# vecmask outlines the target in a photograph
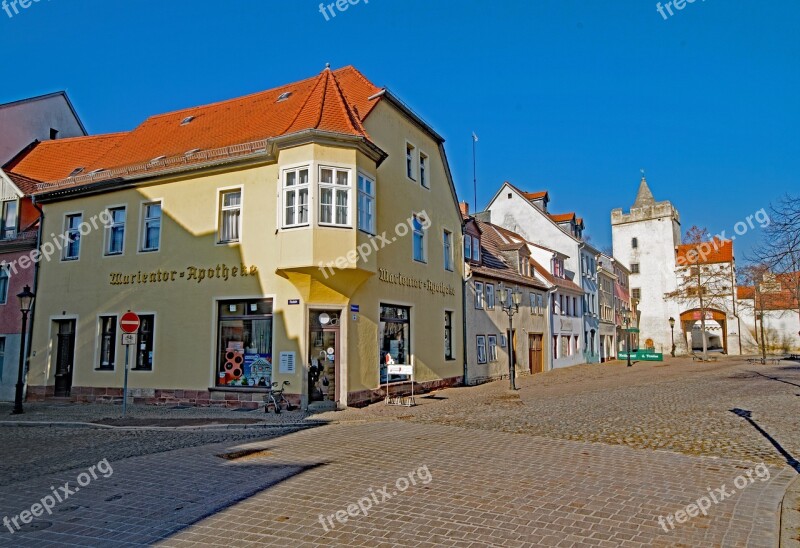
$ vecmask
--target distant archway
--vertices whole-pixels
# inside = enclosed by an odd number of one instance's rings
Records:
[[[726,354],[728,353],[727,328],[727,316],[723,311],[712,309],[705,309],[705,333],[701,333],[701,322],[702,314],[700,309],[692,309],[681,313],[680,318],[682,335],[690,351],[702,350],[702,336],[706,338],[708,351],[721,351]]]

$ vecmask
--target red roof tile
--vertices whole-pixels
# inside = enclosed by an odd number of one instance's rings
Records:
[[[676,250],[676,262],[678,266],[683,266],[695,264],[711,264],[729,262],[733,261],[733,243],[729,240],[721,240],[715,237],[712,241],[695,244],[683,244],[678,246]]]
[[[210,150],[262,140],[312,129],[369,138],[362,122],[381,98],[369,99],[381,90],[350,65],[334,71],[326,69],[314,77],[269,90],[234,99],[153,116],[128,133],[50,141],[40,144],[13,167],[13,171],[40,180],[50,182],[66,178],[76,167],[84,167],[84,174],[100,168],[106,170],[150,162],[155,158],[180,156],[191,150]]]
[[[559,223],[566,222],[574,220],[576,216],[574,212],[569,213],[559,214],[549,214],[549,216],[554,222]]]
[[[10,172],[6,172],[6,174],[18,188],[22,191],[24,195],[29,195],[35,192],[37,188],[36,185],[40,182],[21,175]]]
[[[522,195],[528,200],[536,200],[541,199],[548,195],[547,191],[541,191],[539,192],[533,192],[531,193],[527,192],[523,192]]]

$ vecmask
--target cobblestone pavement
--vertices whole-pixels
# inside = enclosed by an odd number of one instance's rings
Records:
[[[112,477],[96,479],[36,523],[43,529],[0,534],[0,546],[126,545],[216,546],[637,546],[660,545],[709,546],[774,546],[776,542],[776,510],[793,472],[773,466],[769,482],[756,481],[740,490],[733,488],[734,479],[753,464],[734,460],[701,458],[669,453],[425,424],[371,422],[325,426],[243,446],[229,444],[191,448],[113,461]],[[80,469],[0,487],[0,515],[15,515],[50,493],[50,486],[75,481]],[[711,508],[707,517],[699,516],[665,533],[657,517],[672,514],[706,494],[708,489],[726,486],[732,497]],[[347,507],[375,492],[377,501],[367,514],[323,526],[319,515],[347,515]],[[248,448],[263,451],[233,462],[215,456],[225,451]],[[416,470],[416,486],[397,482]],[[418,472],[424,466],[430,475]]]
[[[785,463],[800,452],[800,369],[797,364],[754,366],[731,361],[702,365],[677,359],[663,364],[640,364],[630,369],[618,364],[583,366],[522,379],[519,394],[509,394],[505,382],[441,391],[412,409],[378,405],[313,417],[334,424],[301,429],[291,426],[214,432],[22,427],[0,427],[0,444],[3,448],[0,516],[13,517],[50,493],[50,487],[72,482],[89,466],[107,457],[115,470],[111,478],[98,478],[23,531],[12,534],[0,527],[0,546],[138,546],[160,543],[166,546],[653,546],[777,546],[779,502],[797,472]],[[732,496],[666,533],[658,522],[724,485]],[[347,507],[387,486],[390,497],[343,524],[335,519],[347,517]],[[433,479],[398,492],[396,480],[426,465]],[[742,483],[736,478],[762,462],[769,464],[770,480]],[[246,449],[259,452],[234,460],[221,459],[218,454]],[[43,409],[39,421],[65,415]],[[71,413],[104,414],[89,406]],[[323,527],[320,516],[333,516]]]
[[[579,366],[519,379],[519,394],[508,393],[506,380],[474,387],[441,390],[431,398],[417,397],[418,406],[412,408],[394,407],[377,404],[365,409],[317,415],[319,419],[354,420],[388,419],[443,424],[578,441],[598,442],[644,449],[661,449],[689,454],[743,459],[784,465],[786,460],[754,425],[731,410],[750,411],[752,421],[770,435],[789,453],[800,461],[800,362],[784,362],[780,365],[751,365],[738,359],[728,358],[716,363],[701,363],[686,359],[675,359],[665,362],[641,362],[628,369],[624,362]]]

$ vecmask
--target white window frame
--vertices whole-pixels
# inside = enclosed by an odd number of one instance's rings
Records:
[[[97,315],[97,338],[96,353],[94,361],[94,370],[101,372],[105,371],[112,372],[117,369],[117,361],[120,357],[118,341],[118,336],[121,332],[119,325],[119,315],[116,313],[103,313]],[[105,368],[101,367],[103,335],[102,319],[106,317],[114,317],[115,333],[111,343],[114,347],[114,361],[109,368]]]
[[[80,233],[80,227],[83,223],[83,211],[79,212],[68,212],[64,214],[64,220],[63,224],[64,230],[63,234],[68,238],[64,246],[62,256],[62,261],[75,261],[79,260],[82,246],[81,244],[82,236]],[[78,250],[77,255],[73,256],[68,255],[69,251],[71,235],[75,233],[78,235],[77,243]],[[78,224],[77,228],[69,228],[69,219],[73,217],[78,217],[80,222]]]
[[[472,238],[470,234],[466,234],[464,240],[464,256],[465,260],[472,260]]]
[[[484,335],[476,335],[476,358],[478,364],[487,364],[487,356],[486,339]]]
[[[475,296],[475,304],[474,302],[475,309],[483,310],[485,307],[484,282],[476,281],[474,282]]]
[[[420,185],[424,188],[430,190],[431,187],[430,182],[430,157],[426,153],[419,151],[417,164],[419,176]]]
[[[140,207],[141,226],[139,252],[144,253],[151,253],[160,251],[162,242],[163,230],[163,200],[152,200],[144,202],[141,202]],[[158,205],[160,213],[158,219],[159,223],[158,242],[158,246],[154,248],[146,248],[148,223],[156,219],[153,217],[147,218],[147,208],[154,205]]]
[[[8,301],[8,295],[10,284],[11,274],[9,265],[0,265],[0,279],[5,279],[5,286],[0,294],[0,305],[5,305]]]
[[[481,253],[480,239],[476,236],[472,236],[472,247],[473,251],[472,256],[473,256],[472,260],[477,263],[481,263],[482,254]],[[477,251],[477,256],[475,255]]]
[[[372,235],[376,234],[376,215],[377,211],[376,204],[376,179],[360,170],[357,174],[357,192],[358,196],[357,205],[357,225],[359,230]],[[371,184],[372,193],[368,193],[366,189],[362,189],[362,180],[370,182]],[[367,214],[364,210],[364,205],[370,208],[368,224],[363,221],[367,218]]]
[[[496,297],[494,284],[490,283],[485,283],[485,305],[487,310],[494,310],[496,302]]]
[[[428,262],[428,256],[427,245],[428,241],[427,234],[427,230],[425,227],[425,219],[415,212],[412,216],[412,236],[411,240],[412,246],[412,258],[415,262],[424,264]],[[421,243],[421,257],[418,259],[416,252],[416,241],[419,236]],[[419,230],[413,227],[415,222],[419,222],[420,226]]]
[[[124,255],[125,248],[127,217],[127,205],[114,205],[106,208],[107,213],[111,222],[105,229],[104,256],[107,257]],[[112,251],[110,247],[112,243],[112,232],[114,228],[118,228],[122,227],[122,248],[118,251]],[[113,212],[118,210],[123,210],[123,220],[118,223],[113,221]]]
[[[487,335],[487,358],[489,362],[494,362],[498,361],[497,342],[497,335]]]
[[[412,143],[406,140],[405,153],[405,165],[406,177],[410,180],[416,182],[414,176],[417,172],[418,162],[418,157],[419,149]]]
[[[318,198],[319,208],[317,213],[318,217],[318,224],[322,226],[345,227],[352,227],[352,208],[350,203],[352,186],[352,169],[325,165],[320,165],[317,170],[318,180]],[[337,198],[340,193],[344,193],[346,197],[345,204],[346,210],[345,220],[343,223],[337,222]],[[324,189],[331,191],[332,199],[330,205],[323,204],[322,194]],[[332,172],[332,183],[323,183],[322,176],[323,170],[328,170]],[[347,177],[347,185],[342,185],[337,182],[339,173],[345,173]],[[323,221],[323,207],[330,207],[330,221]]]
[[[20,200],[16,197],[15,199],[3,200],[0,204],[0,228],[2,232],[0,235],[0,240],[11,240],[17,237],[19,232],[20,212]],[[15,217],[13,226],[7,226],[5,223],[6,208],[11,203],[15,203]],[[6,234],[7,230],[9,234],[7,238]]]
[[[312,183],[311,179],[312,171],[312,165],[307,164],[289,168],[283,170],[281,176],[281,186],[282,190],[281,194],[280,221],[279,226],[284,228],[309,227],[311,222],[312,206],[311,194],[312,196]],[[303,222],[286,223],[287,202],[287,198],[291,192],[298,198],[302,189],[306,190],[307,201],[305,206],[307,219]],[[294,172],[297,183],[291,186],[287,186],[288,175]],[[306,184],[299,184],[301,171],[306,171],[308,175]],[[295,222],[299,218],[300,206],[297,201],[293,206],[295,217]]]
[[[241,242],[242,236],[242,222],[243,214],[244,194],[243,187],[241,185],[232,187],[218,188],[217,191],[216,243],[220,245],[237,244]],[[233,212],[238,210],[237,219],[237,233],[236,238],[223,239],[223,216],[225,212]],[[225,195],[239,193],[239,204],[235,206],[224,206]]]
[[[453,239],[453,232],[443,228],[443,250],[444,270],[452,272],[454,269],[453,246],[454,237]]]

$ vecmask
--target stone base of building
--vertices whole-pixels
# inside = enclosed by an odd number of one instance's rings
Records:
[[[475,386],[491,382],[505,380],[509,380],[509,373],[504,373],[506,374],[501,374],[489,376],[473,377],[469,377],[469,386]],[[525,369],[521,370],[516,370],[516,378],[519,379],[525,377],[532,376],[529,370]]]
[[[217,389],[195,390],[171,389],[138,389],[129,389],[129,403],[160,406],[173,405],[185,405],[199,407],[214,407],[256,409],[263,406],[266,392],[262,391],[246,391]],[[76,403],[122,403],[123,389],[114,387],[72,387],[69,400]],[[32,402],[43,401],[54,398],[54,386],[29,386],[27,400]],[[294,406],[300,407],[300,394],[286,394],[286,398]]]
[[[352,392],[348,393],[348,406],[353,407],[364,407],[372,403],[383,401],[386,397],[386,387],[384,386],[377,389]],[[418,382],[414,382],[414,394],[417,395],[436,390],[463,385],[463,376],[458,376],[434,381]],[[411,383],[398,383],[389,385],[389,391],[391,396],[409,396],[411,393]]]
[[[173,389],[150,389],[137,388],[129,390],[129,403],[160,406],[173,405],[185,405],[199,407],[214,407],[256,409],[264,405],[265,391],[220,389],[193,390]],[[115,387],[72,387],[69,400],[75,403],[122,403],[123,389]],[[348,406],[361,407],[384,400],[386,396],[385,386],[378,389],[348,393]],[[459,376],[435,381],[419,382],[414,384],[414,393],[419,394],[463,384],[463,377]],[[27,402],[43,402],[54,398],[54,385],[46,386],[29,386],[27,392]],[[407,383],[390,385],[391,396],[405,396],[411,394],[411,386]],[[299,407],[301,403],[301,394],[286,394],[286,399],[294,406]]]

